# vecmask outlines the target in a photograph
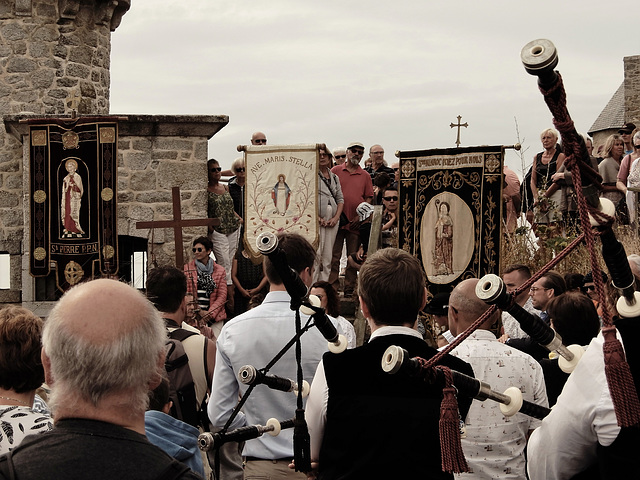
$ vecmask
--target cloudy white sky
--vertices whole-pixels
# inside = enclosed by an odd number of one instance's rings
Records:
[[[248,143],[252,131],[263,130],[271,144],[326,142],[330,149],[354,141],[383,144],[390,164],[395,151],[455,146],[456,132],[449,126],[460,114],[469,127],[461,132],[462,146],[516,143],[516,121],[528,164],[540,149],[539,132],[551,125],[551,116],[536,85],[536,78],[526,74],[520,60],[520,51],[531,39],[548,38],[555,44],[568,98],[569,110],[579,131],[587,131],[623,80],[623,56],[640,54],[640,37],[635,20],[638,9],[633,0],[623,0],[610,4],[592,1],[452,0],[344,0],[340,1],[278,0],[132,0],[132,7],[112,37],[111,78],[111,114],[158,114],[229,115],[229,124],[209,141],[209,154],[227,167],[238,155],[235,146]],[[509,149],[506,162],[521,173],[521,157]]]

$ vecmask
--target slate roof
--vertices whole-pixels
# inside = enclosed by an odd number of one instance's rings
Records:
[[[617,129],[624,124],[624,113],[625,109],[624,94],[624,81],[614,94],[608,103],[597,118],[589,130],[588,133],[591,137],[593,133],[605,130],[613,129]]]

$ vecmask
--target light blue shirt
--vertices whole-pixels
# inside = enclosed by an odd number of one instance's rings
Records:
[[[237,403],[239,394],[244,395],[248,387],[237,380],[237,373],[245,365],[252,365],[257,369],[263,369],[295,335],[295,312],[290,309],[290,296],[285,292],[269,292],[261,305],[229,321],[223,328],[217,340],[216,363],[213,378],[212,393],[208,405],[208,414],[213,427],[223,427]],[[273,390],[264,385],[256,385],[241,411],[231,424],[230,430],[247,425],[265,425],[269,418],[276,418],[279,422],[295,417],[296,399],[295,393]],[[267,459],[293,458],[293,429],[285,429],[276,438],[267,434],[246,442],[243,455]],[[310,384],[323,354],[329,350],[327,340],[313,327],[301,336],[303,376]],[[294,344],[267,373],[296,381],[297,374]],[[302,327],[307,322],[308,316],[301,314]]]

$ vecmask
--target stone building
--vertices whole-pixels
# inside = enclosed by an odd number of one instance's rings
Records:
[[[607,138],[612,134],[617,133],[619,128],[626,122],[631,122],[640,127],[640,55],[624,57],[624,80],[595,121],[587,133],[593,138],[594,150],[594,154],[597,152],[599,147],[604,145]]]
[[[0,264],[11,271],[9,288],[0,289],[0,303],[54,300],[59,294],[46,277],[35,279],[29,275],[29,142],[27,120],[38,118],[71,117],[74,109],[79,116],[109,116],[109,104],[111,35],[130,6],[131,0],[0,0],[0,112],[4,120],[0,124]],[[131,252],[144,251],[159,264],[172,263],[174,254],[173,231],[168,229],[137,230],[136,221],[165,220],[172,217],[171,189],[175,186],[181,187],[182,218],[206,218],[207,141],[229,122],[227,116],[180,116],[126,115],[119,117],[117,206],[120,264],[119,276],[127,278]],[[185,246],[193,236],[204,233],[204,227],[192,227],[184,231]]]

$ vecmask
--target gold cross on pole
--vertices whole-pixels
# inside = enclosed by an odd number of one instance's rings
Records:
[[[77,114],[77,110],[81,101],[82,97],[79,91],[76,88],[66,99],[67,104],[72,110],[72,118],[75,118]]]
[[[468,127],[468,123],[466,122],[463,124],[460,123],[462,118],[459,114],[457,117],[458,122],[457,124],[451,123],[450,126],[452,128],[457,127],[457,136],[456,143],[455,141],[457,148],[461,144],[460,139],[460,128],[463,127],[467,128]]]

